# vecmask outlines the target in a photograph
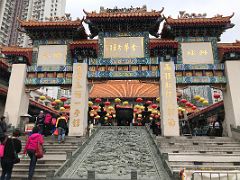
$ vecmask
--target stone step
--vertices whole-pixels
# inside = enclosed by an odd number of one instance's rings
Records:
[[[75,148],[69,148],[61,149],[57,149],[51,148],[53,149],[46,149],[46,152],[53,152],[60,153],[60,154],[64,152],[66,153],[67,152],[73,152],[77,149]]]
[[[195,152],[205,154],[205,153],[208,154],[231,154],[240,155],[240,149],[236,150],[231,150],[219,149],[217,152],[215,149],[211,150],[208,149],[204,150],[200,149],[202,150],[196,149],[180,149],[173,148],[169,149],[165,149],[161,150],[161,153],[187,153],[191,154],[192,153],[197,153]]]
[[[220,137],[204,136],[186,136],[172,137],[168,137],[156,136],[156,139],[159,140],[185,140],[189,141],[194,140],[201,140],[199,141],[206,140],[222,141],[229,140],[234,140],[233,138],[227,137]]]
[[[12,174],[11,180],[27,180],[28,175],[15,174]],[[46,179],[46,175],[44,174],[40,174],[42,175],[35,175],[33,176],[33,180],[45,180]],[[14,173],[14,171],[12,172]]]
[[[51,169],[55,169],[59,168],[62,164],[63,163],[54,163],[50,164],[52,163],[41,164],[37,163],[36,169],[45,169],[43,168]],[[22,169],[20,168],[27,169],[29,168],[29,162],[28,164],[26,163],[23,164],[22,162],[19,163],[14,165],[14,170],[15,168]]]
[[[49,149],[66,149],[64,148],[71,149],[76,149],[80,146],[74,145],[66,145],[64,144],[60,145],[58,144],[46,145],[45,144],[43,145],[46,150],[46,148]],[[25,145],[21,146],[24,148],[25,148]]]
[[[240,166],[219,166],[213,165],[215,166],[199,165],[181,165],[183,166],[179,165],[171,165],[172,172],[173,171],[179,171],[183,169],[184,168],[188,170],[206,170],[204,171],[209,170],[209,171],[216,170],[240,170]]]
[[[180,150],[186,149],[191,150],[191,149],[193,150],[197,150],[195,149],[203,151],[206,150],[214,150],[218,151],[219,149],[230,150],[230,151],[233,150],[240,150],[240,147],[236,146],[208,146],[200,145],[202,146],[197,145],[193,146],[194,145],[190,146],[180,145],[181,144],[175,145],[170,145],[166,144],[164,145],[160,145],[160,149],[170,149],[172,148]]]
[[[213,144],[211,143],[219,144],[217,143],[221,144],[219,143],[228,144],[240,144],[240,142],[234,141],[235,140],[226,141],[222,141],[206,140],[205,141],[203,140],[180,140],[181,141],[177,140],[157,140],[158,143],[184,143],[191,144],[195,143],[204,144]]]
[[[22,169],[16,168],[14,167],[12,174],[13,175],[26,175],[27,177],[29,170],[28,168],[24,169],[20,168]],[[34,172],[34,176],[37,176],[45,174],[46,175],[49,171],[50,170],[56,170],[53,168],[46,169],[48,168],[42,169],[36,168]],[[0,174],[2,171],[3,170],[0,170]],[[58,169],[60,167],[59,165]]]
[[[199,142],[160,142],[160,145],[163,146],[167,145],[172,146],[182,145],[187,146],[194,146],[192,145],[197,146],[235,146],[240,147],[240,144],[236,142],[223,143],[217,142],[207,142],[203,143]]]
[[[37,161],[37,164],[45,164],[43,165],[48,164],[60,164],[61,162],[61,164],[65,162],[65,160],[59,159],[61,160],[51,159],[45,159],[47,158],[43,159],[44,158],[40,159]],[[21,162],[18,164],[29,164],[30,163],[30,159],[28,158],[26,159],[21,159]]]
[[[211,167],[216,166],[234,166],[232,167],[236,166],[236,167],[240,166],[239,164],[234,165],[234,163],[232,162],[203,162],[201,163],[205,166],[211,166],[209,167],[213,166]],[[185,165],[183,166],[187,165],[191,165],[190,166],[192,165],[197,166],[201,166],[199,165],[195,165],[194,162],[190,162],[182,161],[184,162],[176,161],[169,161],[171,162],[166,161],[170,166],[175,165],[180,165],[178,166]]]
[[[215,154],[216,155],[210,154],[204,154],[204,155],[200,153],[191,153],[193,154],[185,153],[168,153],[168,161],[178,161],[185,162],[183,161],[196,162],[240,162],[240,156],[239,156],[232,154],[227,154],[223,155]]]

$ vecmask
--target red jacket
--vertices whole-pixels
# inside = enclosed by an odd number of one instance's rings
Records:
[[[25,154],[27,150],[36,150],[38,143],[38,142],[42,145],[44,142],[44,140],[41,134],[37,133],[35,133],[30,136],[29,137],[26,144],[24,151],[24,155]]]

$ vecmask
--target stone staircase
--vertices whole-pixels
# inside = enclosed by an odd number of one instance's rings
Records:
[[[46,179],[48,173],[54,171],[55,171],[65,162],[69,155],[79,148],[81,145],[85,140],[85,138],[81,137],[66,137],[65,142],[64,144],[58,144],[56,139],[52,137],[45,137],[44,140],[44,147],[46,151],[43,158],[38,160],[37,163],[35,170],[34,176],[34,180],[42,180]],[[12,176],[12,180],[22,180],[27,178],[28,174],[28,170],[30,161],[29,157],[21,157],[21,153],[20,155],[21,159],[20,163],[15,165],[13,171]],[[25,146],[26,139],[25,137],[21,137],[22,144],[22,148],[26,147]]]
[[[236,171],[234,170],[240,171],[240,143],[233,139],[228,137],[206,137],[202,136],[194,137],[183,137],[156,137],[155,141],[159,149],[160,153],[163,158],[165,162],[165,166],[173,177],[173,178],[177,178],[180,170],[184,168],[188,171],[192,172],[197,171]]]

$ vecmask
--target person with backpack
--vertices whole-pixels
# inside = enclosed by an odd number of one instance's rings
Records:
[[[60,113],[60,117],[58,118],[56,123],[56,127],[58,131],[58,143],[61,144],[59,143],[64,143],[65,138],[65,134],[67,127],[67,121],[65,116],[62,115],[64,114]]]
[[[47,136],[51,135],[51,127],[52,123],[51,125],[52,117],[53,116],[49,113],[48,112],[45,116],[44,123],[44,128],[45,130],[44,135]]]
[[[21,136],[20,135],[20,131],[18,130],[14,130],[13,135],[13,137],[9,137],[1,133],[0,136],[0,140],[2,145],[4,145],[3,155],[1,158],[1,163],[2,171],[1,180],[10,180],[11,178],[12,170],[15,164],[20,162],[20,160],[18,157],[18,153],[20,153],[22,148],[21,142],[17,137]]]
[[[32,131],[32,135],[28,137],[28,139],[24,150],[24,154],[26,154],[27,153],[31,160],[30,161],[29,169],[28,180],[32,180],[34,174],[35,166],[36,168],[37,159],[36,152],[39,145],[42,146],[43,146],[44,140],[41,134],[38,133],[38,128],[36,127],[34,127]]]

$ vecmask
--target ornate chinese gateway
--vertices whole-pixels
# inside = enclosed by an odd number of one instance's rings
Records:
[[[19,20],[21,31],[25,32],[32,40],[32,47],[27,48],[15,47],[2,47],[1,51],[12,64],[11,75],[5,111],[9,114],[10,121],[15,127],[20,123],[19,115],[27,111],[28,103],[28,97],[25,93],[42,86],[60,86],[65,89],[71,89],[70,136],[81,136],[85,134],[87,125],[88,105],[88,99],[100,97],[111,99],[118,97],[136,98],[141,96],[154,99],[160,97],[160,105],[162,130],[163,136],[179,136],[179,125],[176,89],[180,90],[190,86],[202,85],[199,92],[209,88],[219,88],[223,90],[226,116],[225,120],[227,133],[231,137],[230,125],[240,126],[240,115],[236,109],[239,105],[240,101],[238,94],[239,88],[237,79],[240,75],[239,69],[240,43],[219,43],[221,34],[226,30],[235,26],[230,22],[233,15],[229,16],[217,15],[209,18],[205,14],[181,12],[178,18],[167,17],[162,14],[164,9],[148,11],[145,5],[141,8],[117,8],[112,9],[101,7],[99,12],[85,12],[86,17],[82,19],[72,20],[69,16],[49,19],[47,21]],[[88,36],[82,23],[87,23],[90,32]],[[164,24],[159,34],[160,23]],[[211,95],[204,93],[207,99]]]

